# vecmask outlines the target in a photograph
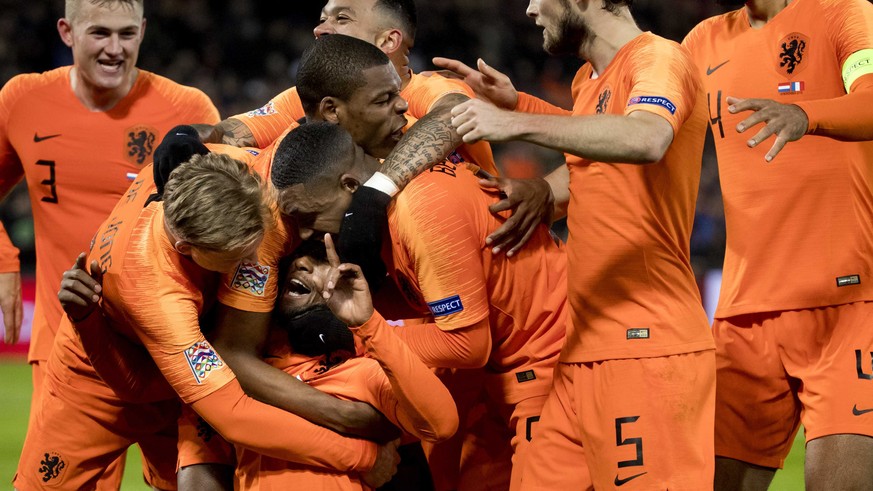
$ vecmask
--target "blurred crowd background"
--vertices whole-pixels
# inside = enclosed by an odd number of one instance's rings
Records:
[[[312,31],[325,0],[299,0],[280,2],[245,0],[145,0],[147,27],[138,62],[140,67],[205,90],[225,117],[260,107],[274,95],[294,84],[298,57],[313,38]],[[525,16],[526,0],[417,0],[419,24],[411,65],[415,71],[434,69],[430,61],[433,56],[448,56],[473,64],[478,56],[510,76],[517,87],[563,107],[571,108],[569,85],[580,63],[576,58],[553,58],[542,51],[542,31]],[[73,62],[68,48],[62,44],[56,30],[56,20],[63,15],[63,0],[0,0],[0,86],[18,73],[44,71]],[[721,268],[724,246],[724,221],[714,152],[710,143],[706,149],[692,245],[693,265],[702,282],[705,272]],[[712,0],[635,0],[633,10],[641,28],[679,42],[697,22],[724,10]],[[495,156],[505,175],[515,177],[541,176],[564,162],[560,154],[524,144],[495,145]],[[33,232],[26,190],[21,186],[0,205],[0,217],[21,252],[23,274],[33,275]],[[564,231],[559,223],[555,226],[559,234]]]

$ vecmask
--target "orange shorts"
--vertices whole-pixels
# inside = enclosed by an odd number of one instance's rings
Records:
[[[459,430],[453,438],[436,446],[423,443],[434,480],[436,490],[456,489],[462,491],[515,490],[519,488],[522,469],[532,435],[552,384],[554,360],[544,362],[520,368],[509,373],[496,373],[490,370],[457,370],[441,372],[440,377],[455,399],[459,414]]]
[[[714,321],[713,330],[717,345],[716,440],[715,446],[717,455],[771,468],[781,468],[790,449],[800,422],[804,425],[806,441],[834,434],[855,434],[873,436],[873,302],[860,302],[833,307],[744,315]]]
[[[191,465],[204,464],[216,464],[236,467],[235,448],[228,442],[188,405],[183,403],[178,423],[179,433],[177,470]]]
[[[620,486],[624,490],[691,490],[712,489],[714,470],[713,439],[715,385],[715,356],[712,350],[655,358],[612,360],[590,363],[559,364],[556,370],[554,387],[543,409],[541,420],[534,426],[534,436],[522,475],[521,490],[590,489],[612,489]]]
[[[94,373],[90,376],[70,371],[63,372],[63,382],[50,370],[45,370],[42,385],[42,393],[37,407],[33,408],[33,423],[26,437],[14,482],[14,487],[20,491],[44,489],[92,489],[108,467],[133,443],[139,443],[144,457],[144,478],[154,488],[169,490],[176,489],[175,468],[178,435],[177,424],[180,402],[176,400],[137,405],[120,402],[111,390]]]

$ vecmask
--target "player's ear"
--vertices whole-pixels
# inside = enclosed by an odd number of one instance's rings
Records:
[[[191,244],[185,241],[177,240],[174,244],[174,249],[181,254],[187,256],[191,256]]]
[[[343,189],[351,193],[355,193],[361,184],[357,177],[349,173],[345,173],[340,178]]]
[[[335,124],[339,124],[339,117],[338,112],[340,111],[338,101],[334,98],[330,96],[323,98],[319,104],[318,111],[322,119]]]
[[[375,45],[382,51],[388,55],[398,50],[402,47],[404,37],[402,32],[398,29],[389,29],[377,35]]]
[[[57,23],[57,28],[60,36],[64,44],[69,47],[72,47],[73,45],[72,22],[65,18],[60,18]]]

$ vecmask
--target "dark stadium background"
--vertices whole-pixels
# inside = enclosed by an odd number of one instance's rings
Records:
[[[294,84],[297,58],[310,41],[324,0],[303,0],[276,2],[247,0],[145,0],[145,14],[148,21],[138,66],[206,91],[224,117],[259,107],[274,95]],[[574,58],[553,58],[542,52],[542,33],[524,13],[527,2],[520,0],[417,0],[419,25],[410,65],[417,71],[432,69],[432,56],[454,57],[472,65],[478,56],[510,76],[517,88],[570,108],[569,84],[580,62]],[[45,71],[72,62],[70,52],[61,42],[56,31],[56,20],[63,15],[63,0],[0,0],[0,86],[18,73]],[[24,364],[25,347],[0,347],[0,423],[0,489],[9,489],[25,427],[29,398],[29,371]],[[693,263],[704,295],[713,295],[724,248],[724,225],[714,151],[706,149],[692,245]],[[723,10],[712,0],[636,0],[633,9],[641,28],[678,41],[699,21]],[[26,284],[34,271],[33,232],[26,190],[21,185],[0,206],[0,216],[14,243],[21,249],[22,272]],[[523,144],[496,145],[494,153],[505,176],[521,177],[541,176],[562,163],[562,155]],[[778,474],[772,489],[802,489],[802,448],[797,445],[787,464],[789,471]],[[124,489],[145,489],[138,478],[138,458],[132,457]]]

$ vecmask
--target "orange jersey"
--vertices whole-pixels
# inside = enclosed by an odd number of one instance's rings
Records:
[[[861,50],[873,48],[873,6],[865,0],[794,0],[761,29],[751,29],[745,8],[709,19],[698,25],[683,41],[700,71],[708,101],[710,122],[715,141],[725,210],[727,241],[722,287],[716,317],[725,318],[740,314],[813,308],[873,299],[873,142],[842,142],[820,136],[808,136],[788,144],[770,164],[763,159],[775,140],[769,138],[751,150],[745,143],[764,126],[758,124],[740,135],[735,126],[753,113],[729,114],[726,97],[773,99],[780,103],[799,104],[810,100],[835,98],[847,93],[842,76],[847,59]]]
[[[569,331],[561,361],[577,363],[620,358],[639,358],[670,355],[714,348],[713,341],[690,263],[689,244],[698,187],[706,121],[704,96],[690,58],[677,44],[645,32],[622,47],[604,72],[594,79],[590,63],[579,69],[573,82],[574,115],[612,114],[627,115],[634,111],[647,111],[665,118],[673,127],[674,139],[661,161],[647,165],[607,164],[566,155],[570,176],[570,199],[568,217],[569,296],[573,329]]]
[[[419,175],[398,195],[389,209],[389,225],[393,254],[393,275],[405,297],[423,316],[431,315],[440,329],[447,331],[471,326],[485,319],[490,323],[492,348],[487,367],[499,373],[511,373],[516,369],[550,359],[555,360],[565,337],[567,268],[566,257],[544,226],[537,230],[526,247],[511,259],[502,254],[493,256],[485,238],[503,222],[487,208],[500,198],[481,189],[474,174],[464,165],[446,161]]]
[[[261,108],[234,116],[245,124],[253,134],[259,147],[265,147],[275,140],[288,126],[305,117],[301,102],[295,86],[279,94]],[[449,79],[437,74],[424,75],[412,73],[408,85],[402,89],[400,94],[409,104],[408,114],[419,120],[428,113],[436,102],[445,95],[457,93],[464,94],[472,98],[476,96],[465,83],[458,80]],[[474,162],[484,170],[496,176],[498,173],[490,146],[486,141],[473,144],[462,144],[456,151],[466,160]]]
[[[271,344],[266,360],[277,368],[320,390],[345,400],[366,402],[381,412],[398,427],[417,438],[434,441],[436,431],[438,440],[448,438],[457,426],[457,413],[452,397],[433,372],[423,365],[393,332],[391,327],[377,312],[371,319],[359,328],[353,330],[364,339],[367,356],[351,358],[347,360],[305,356],[290,352],[285,334],[276,328],[271,334]],[[320,469],[261,455],[248,449],[238,448],[237,488],[255,491],[296,489],[317,490],[352,490],[371,489],[360,480],[360,475]]]
[[[95,112],[88,110],[73,93],[70,82],[70,67],[63,67],[45,73],[20,75],[10,80],[0,91],[0,192],[6,193],[22,176],[26,177],[32,208],[36,242],[36,302],[29,356],[30,361],[47,360],[63,312],[57,300],[57,290],[63,272],[70,267],[78,253],[85,250],[96,229],[115,205],[144,165],[151,161],[152,152],[166,132],[176,125],[190,123],[216,123],[219,118],[218,112],[207,96],[197,89],[183,86],[141,69],[130,92],[109,111]],[[6,246],[0,257],[7,257]]]
[[[241,263],[237,270],[223,275],[218,288],[218,300],[224,305],[245,311],[258,312],[272,312],[278,293],[278,264],[281,258],[290,254],[301,243],[294,220],[280,215],[274,201],[273,206],[273,214],[276,219],[276,224],[265,231],[264,238],[258,250],[258,264]],[[219,144],[206,145],[213,152],[224,153],[245,162],[259,174],[269,189],[273,189],[270,180],[271,164],[277,147],[286,134],[298,126],[294,122],[270,145],[264,149],[240,148]]]

